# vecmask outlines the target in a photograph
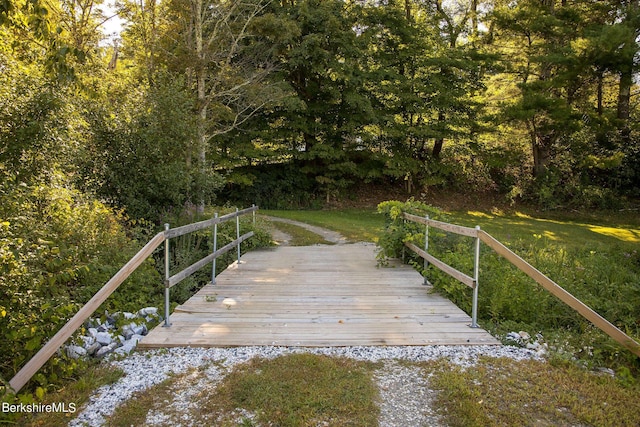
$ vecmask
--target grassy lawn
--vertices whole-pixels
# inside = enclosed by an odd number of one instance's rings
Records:
[[[501,241],[507,241],[519,238],[533,240],[538,236],[567,247],[574,247],[591,246],[595,248],[617,245],[636,246],[640,241],[640,224],[635,214],[630,214],[626,216],[618,215],[612,218],[603,216],[579,217],[537,217],[532,214],[518,212],[507,214],[503,214],[499,212],[489,213],[474,211],[454,212],[450,214],[453,221],[462,225],[473,226],[477,225]]]
[[[515,362],[505,359],[494,359],[486,358],[473,368],[461,369],[443,360],[422,365],[425,373],[432,375],[432,387],[439,391],[438,400],[439,409],[445,416],[448,426],[473,427],[500,426],[640,426],[640,402],[637,398],[640,392],[640,387],[625,385],[607,375],[593,373],[569,364],[554,366],[546,362],[530,361]]]

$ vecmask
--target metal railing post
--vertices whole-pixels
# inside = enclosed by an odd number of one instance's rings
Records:
[[[213,234],[213,252],[214,254],[217,250],[217,222],[214,223]],[[211,281],[212,285],[215,285],[216,281],[216,262],[217,258],[214,258],[212,262],[212,273],[211,277],[212,277]],[[217,211],[214,215],[214,219],[218,219],[218,214]]]
[[[255,211],[256,205],[254,204],[252,204],[252,210],[253,208],[252,215],[253,225],[255,228],[256,222],[256,209]]]
[[[405,261],[405,247],[403,244],[402,249],[402,262],[404,265]],[[402,227],[406,234],[406,224],[407,222],[405,218],[403,217],[402,219],[403,227]]]
[[[169,240],[168,237],[165,241],[165,318],[164,327],[171,327],[169,320],[170,303],[169,299],[170,295],[170,288],[169,284],[170,272],[170,255],[169,251],[170,249]],[[170,226],[168,223],[164,223],[165,231],[169,230]]]
[[[478,233],[477,234],[475,245],[474,275],[473,301],[472,302],[472,321],[471,328],[478,328],[477,320],[478,302],[479,276],[480,250],[480,238],[479,236],[480,226],[476,226],[475,228]]]
[[[428,223],[429,219],[429,215],[425,215],[426,222],[425,227],[425,245],[424,247],[425,253],[428,253],[429,233],[429,227]],[[424,265],[423,263],[424,269],[424,285],[428,285],[430,284],[426,275],[427,274],[427,270],[429,266],[429,262],[425,259],[424,260]]]
[[[238,213],[238,208],[236,208],[236,237],[239,241],[240,237],[240,219]],[[240,264],[241,250],[241,246],[240,241],[237,246],[237,261],[238,267]]]

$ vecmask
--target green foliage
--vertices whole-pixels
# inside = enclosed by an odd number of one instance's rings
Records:
[[[637,285],[640,280],[640,265],[638,250],[631,244],[608,245],[597,240],[580,243],[551,239],[542,235],[546,233],[542,227],[530,237],[522,237],[515,230],[523,225],[513,224],[508,230],[504,244],[605,318],[632,336],[640,337],[640,326],[637,321],[640,315],[640,290]],[[542,331],[556,342],[572,335],[571,345],[556,345],[573,356],[591,360],[587,363],[611,365],[627,364],[632,356],[599,333],[595,333],[587,321],[493,251],[483,247],[481,252],[479,282],[479,319],[507,332],[508,326],[526,328],[532,331]],[[388,216],[386,231],[379,241],[383,255],[406,259],[422,272],[423,261],[408,250],[403,250],[404,243],[410,241],[421,247],[424,243],[424,226],[403,221],[400,216],[402,212],[428,212],[433,220],[438,213],[413,201],[405,203],[394,201],[381,203],[378,208]],[[473,270],[473,239],[429,230],[429,253],[470,276]],[[471,309],[471,289],[432,267],[425,274],[438,291],[469,313]],[[565,236],[559,229],[549,233],[553,236]],[[567,230],[567,239],[571,239],[574,234]],[[491,223],[499,222],[500,218],[494,218]]]
[[[137,250],[125,233],[121,218],[99,202],[87,198],[80,193],[61,186],[23,186],[2,194],[0,249],[0,269],[3,273],[0,279],[0,325],[3,333],[0,337],[0,365],[2,378],[10,379],[40,348]],[[45,390],[53,384],[70,377],[77,366],[77,362],[65,360],[64,356],[55,355],[36,376],[27,392],[37,386]],[[135,289],[156,287],[160,280],[152,265],[147,264],[127,285]],[[131,294],[128,299],[135,300]]]
[[[383,261],[385,257],[402,258],[405,253],[404,246],[405,242],[414,242],[420,247],[419,240],[424,238],[424,227],[412,222],[406,221],[401,217],[404,212],[423,217],[428,214],[431,219],[442,220],[446,215],[439,209],[410,198],[407,202],[393,201],[389,201],[383,202],[378,205],[378,213],[385,215],[385,228],[378,240],[378,245],[382,248],[379,256]],[[412,260],[417,263],[418,258],[413,256]],[[424,245],[424,239],[421,244]]]
[[[189,164],[189,158],[195,160],[196,155],[192,146],[194,137],[193,100],[185,88],[184,80],[168,74],[163,75],[158,74],[154,87],[146,87],[125,79],[120,88],[119,98],[115,104],[90,106],[86,114],[92,129],[91,142],[81,148],[81,177],[92,177],[83,183],[86,190],[93,191],[120,208],[126,209],[129,216],[157,221],[165,211],[179,211],[200,201],[211,202],[224,181],[218,174],[206,174]]]
[[[236,169],[232,175],[228,177],[229,183],[226,190],[222,195],[225,199],[234,201],[241,205],[255,204],[266,209],[289,209],[318,207],[320,203],[318,194],[320,190],[319,186],[312,176],[303,172],[297,164],[285,163],[287,164],[269,164],[253,167]]]

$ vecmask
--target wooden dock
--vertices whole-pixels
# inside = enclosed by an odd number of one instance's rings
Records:
[[[423,283],[423,278],[411,267],[393,261],[388,267],[376,267],[375,246],[370,243],[331,246],[285,247],[250,252],[243,256],[240,265],[234,264],[217,277],[215,285],[208,284],[184,304],[177,307],[170,317],[171,327],[156,326],[138,345],[142,348],[175,347],[180,346],[217,347],[263,345],[320,347],[324,346],[435,345],[500,345],[498,341],[483,329],[470,327],[471,318],[448,300],[432,292]]]

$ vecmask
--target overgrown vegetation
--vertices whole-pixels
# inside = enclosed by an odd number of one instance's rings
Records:
[[[640,302],[637,285],[640,281],[640,255],[637,250],[633,229],[627,231],[608,226],[609,232],[624,236],[632,236],[628,242],[619,238],[617,244],[609,246],[607,237],[579,241],[574,238],[582,226],[553,221],[553,227],[540,227],[540,222],[533,219],[527,223],[505,227],[510,221],[496,217],[490,222],[500,233],[496,235],[511,249],[618,327],[635,337],[640,337],[638,322]],[[587,367],[610,366],[619,369],[622,374],[630,370],[637,376],[640,367],[637,357],[623,349],[580,316],[492,251],[486,248],[481,251],[479,289],[479,319],[485,327],[500,334],[515,330],[526,330],[533,334],[541,332],[557,357],[571,359],[578,358]],[[412,241],[419,247],[424,247],[424,226],[401,220],[400,213],[408,212],[451,222],[456,220],[436,208],[415,201],[382,203],[378,209],[387,216],[386,231],[379,241],[384,256],[402,257],[404,242]],[[469,275],[473,273],[473,240],[431,228],[429,236],[429,252],[443,261]],[[470,314],[471,308],[471,289],[431,266],[425,273],[435,288]],[[406,260],[422,270],[423,260],[409,250],[405,252]],[[606,231],[607,227],[593,225],[592,229]],[[487,220],[487,230],[492,229]]]
[[[0,360],[3,383],[2,398],[12,403],[18,399],[24,403],[42,399],[48,391],[56,390],[62,384],[82,374],[84,362],[67,358],[64,352],[54,355],[17,397],[7,393],[7,381],[134,255],[150,235],[149,224],[142,222],[143,228],[137,228],[140,240],[133,239],[128,235],[123,218],[99,203],[83,201],[79,194],[62,189],[54,193],[46,193],[48,199],[39,195],[25,195],[20,211],[10,211],[11,205],[5,204],[1,209],[7,221],[2,224],[4,230],[20,230],[21,239],[7,233],[1,241],[3,274],[0,278],[3,292],[0,296],[0,325],[4,334],[0,337]],[[162,275],[164,265],[164,253],[160,249],[149,259],[95,312],[98,317],[118,311],[135,311],[148,306],[164,307]],[[212,252],[213,247],[212,232],[209,230],[174,239],[171,248],[170,270],[176,273]],[[170,301],[172,308],[182,303],[207,282],[211,280],[211,267],[203,269],[172,289]],[[250,216],[241,219],[241,235],[253,229],[255,235],[241,246],[243,251],[270,244],[271,238],[260,223],[254,226]],[[236,238],[235,220],[218,226],[218,248]],[[218,273],[234,260],[235,250],[217,259]],[[200,217],[173,218],[174,226],[197,221]],[[234,210],[230,208],[215,209],[223,214]],[[42,228],[30,228],[33,223],[42,224]],[[29,203],[39,203],[40,209],[33,208]]]

